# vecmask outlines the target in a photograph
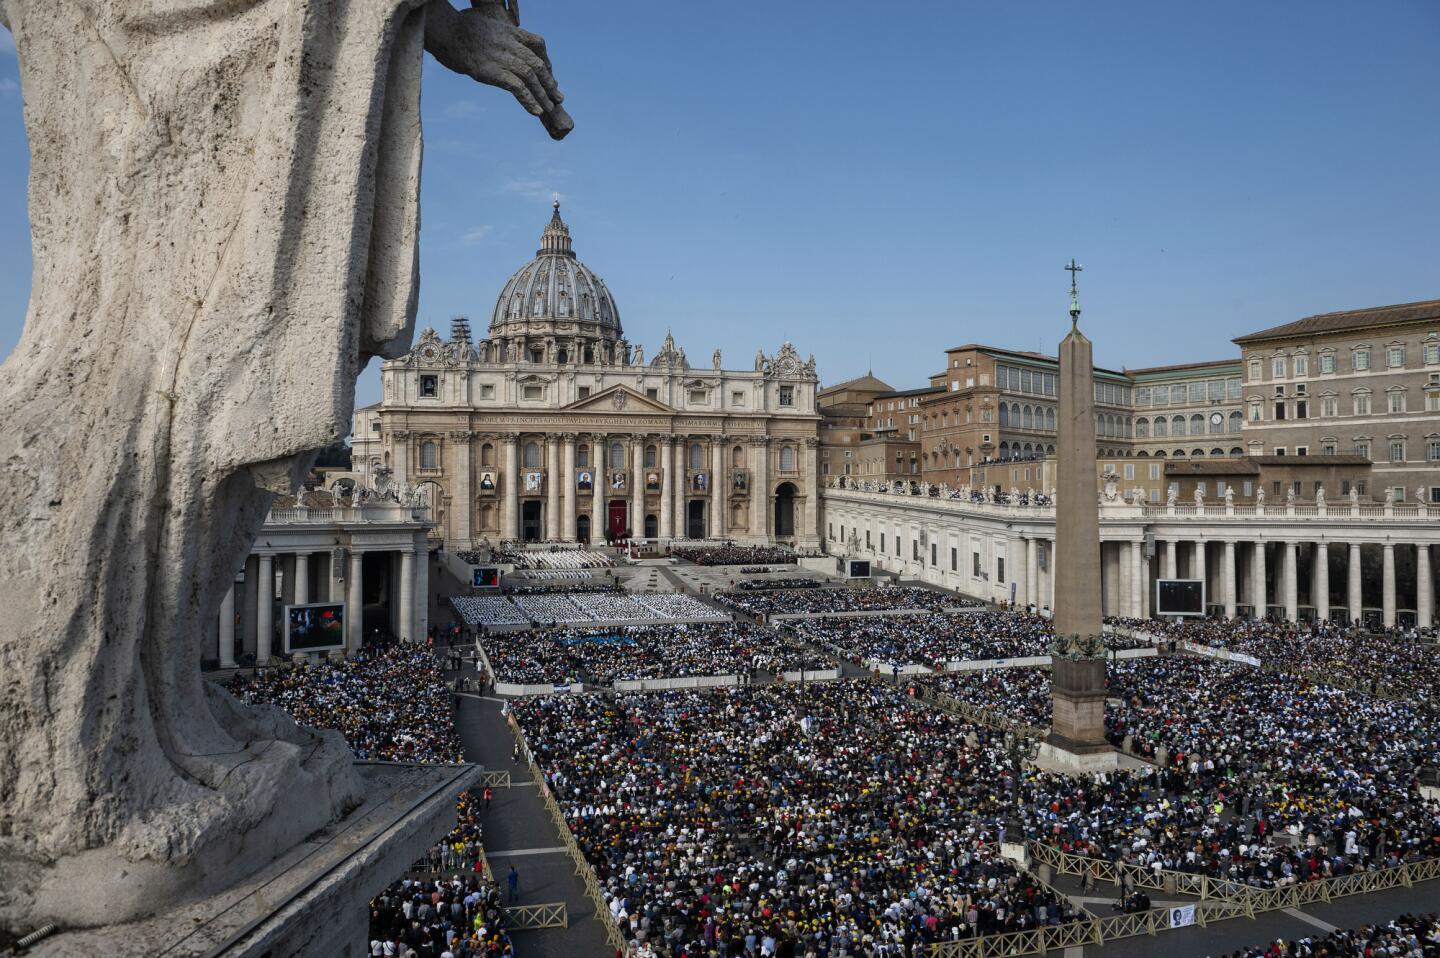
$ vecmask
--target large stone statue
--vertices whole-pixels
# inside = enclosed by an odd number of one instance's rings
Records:
[[[0,927],[27,930],[50,920],[68,926],[120,922],[226,886],[349,810],[360,798],[350,752],[338,733],[302,729],[277,710],[247,708],[200,676],[201,650],[215,648],[217,612],[277,493],[290,493],[321,450],[349,431],[356,376],[371,356],[400,356],[411,339],[416,298],[422,52],[429,50],[445,67],[508,90],[558,138],[570,129],[543,45],[497,0],[456,11],[444,0],[270,0],[169,2],[0,0],[0,19],[15,34],[31,158],[32,290],[22,339],[0,370],[0,528],[0,604],[6,611],[0,655]]]

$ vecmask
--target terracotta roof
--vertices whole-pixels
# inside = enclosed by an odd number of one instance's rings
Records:
[[[1332,467],[1339,466],[1369,466],[1372,461],[1363,456],[1352,455],[1300,456],[1296,455],[1266,455],[1223,459],[1173,460],[1165,462],[1164,474],[1169,476],[1222,475],[1254,475],[1259,473],[1263,467],[1294,466]]]
[[[1208,369],[1225,366],[1232,367],[1237,374],[1241,369],[1240,359],[1224,359],[1211,361],[1186,363],[1151,367],[1135,368],[1126,368],[1125,373],[1132,376],[1184,371],[1194,369]]]
[[[822,389],[818,394],[822,395],[845,388],[872,389],[885,392],[893,391],[893,387],[876,377],[871,372],[862,376],[853,378]]]
[[[1233,339],[1234,343],[1241,344],[1276,339],[1358,330],[1413,322],[1440,321],[1440,299],[1312,315],[1299,320],[1266,329]]]
[[[945,391],[942,387],[927,386],[908,390],[893,391],[876,395],[874,399],[878,400],[890,398],[895,398],[926,394]]]

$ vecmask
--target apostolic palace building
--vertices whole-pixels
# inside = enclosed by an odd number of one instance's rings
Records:
[[[704,367],[694,366],[669,334],[653,356],[626,339],[615,299],[602,279],[577,259],[557,201],[535,257],[514,273],[496,298],[487,336],[474,342],[466,319],[454,319],[448,341],[426,328],[408,355],[382,364],[382,402],[356,411],[352,443],[354,468],[371,487],[419,490],[429,504],[437,533],[451,549],[465,549],[483,541],[596,542],[628,535],[650,539],[731,539],[744,542],[783,542],[807,549],[818,545],[816,368],[785,342],[773,356],[757,350],[751,369],[723,369],[719,349]]]

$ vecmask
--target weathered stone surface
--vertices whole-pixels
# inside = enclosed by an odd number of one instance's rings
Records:
[[[202,681],[198,667],[222,597],[257,533],[274,493],[291,491],[320,450],[348,431],[356,376],[370,356],[402,354],[410,339],[416,293],[421,52],[429,48],[447,66],[510,90],[558,136],[570,129],[537,38],[523,32],[497,2],[457,12],[441,0],[173,2],[0,0],[0,18],[16,37],[31,154],[32,293],[21,342],[0,369],[0,531],[0,605],[7,615],[0,636],[0,925],[24,930],[49,920],[78,925],[123,921],[227,885],[356,805],[361,788],[341,737],[300,728],[278,711],[249,709]]]

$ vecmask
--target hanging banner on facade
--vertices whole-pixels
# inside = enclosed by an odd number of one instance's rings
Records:
[[[581,470],[576,476],[577,489],[581,491],[591,491],[593,488],[593,473],[588,470]]]

